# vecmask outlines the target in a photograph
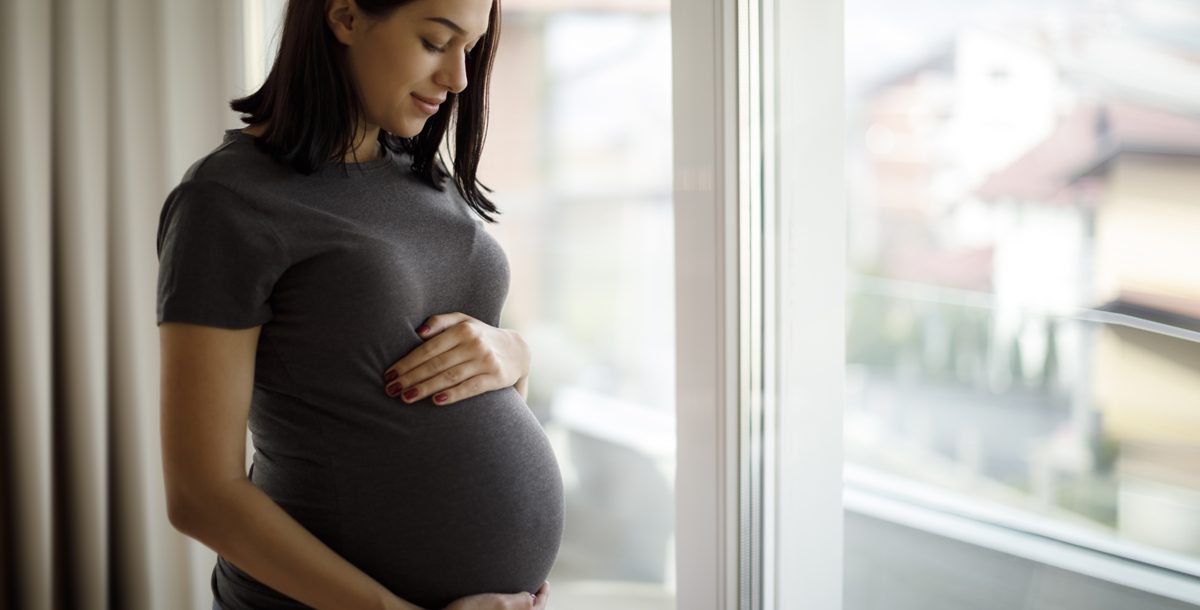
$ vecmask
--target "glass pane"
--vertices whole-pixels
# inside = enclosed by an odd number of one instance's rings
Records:
[[[512,283],[502,323],[525,336],[534,355],[528,402],[554,443],[564,478],[567,508],[564,541],[551,578],[551,606],[583,610],[616,608],[665,610],[674,608],[674,315],[670,26],[668,3],[590,2],[547,3],[534,0],[505,0],[502,40],[493,78],[488,139],[480,174],[504,214],[489,230],[504,244],[512,267]]]
[[[1052,0],[1000,2],[845,0],[850,210],[848,306],[847,484],[1003,524],[1200,576],[1200,331],[1200,182],[1200,3],[1173,1]],[[847,536],[854,540],[858,520],[847,517]],[[850,593],[848,578],[848,609],[866,598]]]

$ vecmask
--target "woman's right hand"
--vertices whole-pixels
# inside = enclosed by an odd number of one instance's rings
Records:
[[[549,594],[549,584],[547,580],[534,595],[528,593],[508,594],[480,594],[458,599],[447,606],[442,610],[509,610],[526,609],[543,610],[548,608]]]

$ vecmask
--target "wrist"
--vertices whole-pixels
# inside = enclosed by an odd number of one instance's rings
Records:
[[[389,589],[377,583],[378,597],[378,603],[374,606],[381,610],[427,610],[422,607],[404,600]]]
[[[531,352],[528,344],[520,334],[514,330],[510,329],[506,329],[510,335],[517,343],[520,347],[521,352],[524,356],[521,360],[521,373],[517,383],[524,383],[527,379],[529,375],[531,366]]]
[[[520,378],[513,386],[521,396],[524,400],[528,400],[528,377],[527,375]]]
[[[426,610],[421,607],[403,600],[389,591],[384,591],[380,606],[381,610]]]

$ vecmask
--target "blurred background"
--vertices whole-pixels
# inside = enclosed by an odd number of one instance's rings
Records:
[[[850,197],[847,315],[846,481],[848,490],[905,502],[1103,552],[1194,578],[1200,576],[1200,2],[1174,0],[909,1],[846,0],[847,157]],[[1099,585],[1066,578],[1057,570],[948,542],[946,535],[888,526],[886,512],[849,510],[846,517],[846,608],[1180,607],[1184,604],[1109,586],[1102,596],[1080,594]]]

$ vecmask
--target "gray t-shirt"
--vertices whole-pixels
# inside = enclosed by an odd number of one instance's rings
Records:
[[[412,155],[392,153],[365,163],[329,166],[310,176],[299,174],[255,147],[255,136],[228,129],[222,144],[192,165],[163,205],[158,232],[157,322],[183,322],[228,328],[261,326],[249,423],[254,449],[250,480],[329,547],[405,600],[427,608],[441,608],[457,598],[478,593],[536,591],[548,575],[559,550],[564,525],[563,482],[552,448],[538,421],[513,386],[440,407],[427,397],[411,405],[384,394],[383,371],[423,342],[414,330],[433,314],[460,311],[496,327],[509,288],[509,268],[505,254],[449,180],[445,192],[431,187],[410,171]],[[225,610],[307,609],[219,556],[212,575],[213,594]]]

